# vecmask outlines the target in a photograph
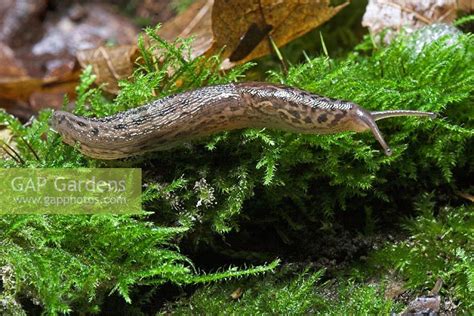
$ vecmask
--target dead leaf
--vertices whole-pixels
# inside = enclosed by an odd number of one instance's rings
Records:
[[[26,101],[18,100],[13,100],[1,99],[0,97],[0,108],[1,108],[23,121],[27,121],[30,117],[34,115],[35,113],[30,106]]]
[[[387,42],[404,27],[413,30],[436,22],[451,23],[456,17],[456,0],[428,0],[424,1],[412,0],[370,0],[363,18],[362,25],[368,27],[371,33],[376,34],[388,28],[390,31],[383,37]]]
[[[79,71],[77,70],[62,77],[34,78],[26,76],[15,78],[0,78],[0,98],[15,100],[17,99],[22,100],[28,100],[34,92],[57,93],[68,91],[74,91],[74,87],[76,86],[79,75]]]
[[[29,99],[29,103],[33,113],[35,113],[46,107],[56,109],[60,109],[64,103],[65,95],[64,91],[56,92],[57,93],[51,92],[46,92],[36,91],[30,95]],[[66,94],[69,101],[75,99],[75,93],[71,92]],[[75,82],[70,86],[70,90],[74,88],[77,82]]]
[[[402,312],[401,316],[407,316],[417,314],[415,315],[422,314],[429,314],[429,315],[438,313],[440,309],[441,297],[439,296],[439,292],[443,283],[441,279],[438,278],[432,290],[426,295],[421,296],[417,297],[409,303],[408,307]]]
[[[27,74],[22,64],[14,55],[14,51],[9,47],[1,42],[0,43],[0,65],[2,65],[0,68],[0,78],[11,77],[17,77],[26,76]]]
[[[213,0],[199,0],[194,3],[185,11],[181,14],[165,23],[162,28],[158,31],[158,35],[169,41],[172,41],[177,38],[186,38],[192,36],[193,38],[191,58],[194,58],[202,55],[211,47],[213,35],[212,32],[212,9],[214,2]]]
[[[329,0],[287,1],[263,0],[234,0],[228,1],[216,0],[212,12],[212,26],[214,38],[213,45],[206,54],[216,53],[224,47],[223,57],[235,55],[242,41],[253,32],[258,34],[249,37],[260,38],[258,33],[267,34],[271,37],[278,47],[282,46],[304,34],[327,21],[350,2],[346,2],[338,6],[332,7]],[[255,48],[240,60],[233,58],[236,63],[242,63],[263,56],[273,51],[269,40],[262,40],[254,44]],[[233,62],[227,65],[232,66]]]
[[[467,12],[473,12],[474,10],[474,1],[472,0],[457,0],[457,6],[459,10]]]
[[[127,45],[126,46],[106,47],[101,47],[94,49],[81,51],[76,55],[81,66],[85,68],[88,64],[93,66],[94,73],[97,77],[96,84],[101,85],[103,84],[104,90],[113,94],[117,94],[119,90],[118,84],[118,80],[125,79],[129,77],[133,72],[135,62],[138,57],[138,50],[137,46]]]
[[[11,113],[19,114],[21,119],[26,120],[39,109],[47,107],[57,107],[61,105],[66,93],[72,101],[78,80],[80,70],[76,58],[76,52],[85,49],[92,49],[104,44],[108,41],[123,45],[135,43],[137,31],[136,27],[126,18],[117,14],[110,6],[98,3],[68,4],[56,7],[41,5],[46,0],[30,1],[20,1],[6,0],[11,5],[0,4],[0,71],[0,95],[1,105]],[[126,69],[120,64],[105,57],[109,67],[103,67],[113,74],[120,76],[124,74],[129,74],[133,64],[128,60]],[[42,24],[38,27],[29,20],[40,15],[44,16]],[[28,31],[28,36],[21,36],[25,27]],[[110,57],[111,52],[106,52],[103,56]],[[23,7],[17,8],[21,3]],[[31,109],[27,109],[29,103]]]
[[[270,35],[278,47],[279,47],[304,34],[328,20],[350,2],[335,7],[331,7],[328,0],[290,1],[268,0],[215,0],[198,0],[182,14],[169,21],[159,30],[158,34],[168,40],[173,40],[178,37],[194,37],[191,56],[196,57],[203,54],[210,55],[218,53],[224,48],[221,56],[230,60],[223,65],[225,69],[244,62],[263,56],[272,52],[272,47],[267,39]]]

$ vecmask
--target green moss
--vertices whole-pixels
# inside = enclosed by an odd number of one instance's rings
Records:
[[[3,279],[0,291],[0,313],[22,313],[21,305],[17,302],[27,299],[42,307],[47,314],[69,313],[73,311],[98,312],[104,297],[116,292],[127,302],[131,302],[129,291],[131,287],[139,285],[159,286],[165,283],[179,285],[204,283],[262,273],[274,269],[278,263],[277,259],[268,265],[241,270],[234,267],[221,269],[214,273],[197,272],[190,260],[179,252],[178,243],[188,228],[181,225],[164,226],[150,221],[150,213],[139,216],[92,215],[88,216],[9,215],[0,217],[0,275]],[[91,86],[95,78],[90,68],[85,69],[77,89],[78,95],[75,112],[79,114],[103,116],[133,107],[152,98],[156,90],[158,95],[165,95],[195,86],[234,80],[245,68],[236,69],[223,76],[218,73],[219,57],[201,58],[188,62],[182,58],[189,46],[167,43],[156,37],[152,42],[152,47],[143,52],[144,59],[143,66],[137,69],[133,83],[121,83],[122,91],[113,103],[105,99],[100,90]],[[62,144],[59,136],[49,129],[48,122],[51,111],[43,111],[29,126],[23,125],[12,116],[0,111],[0,124],[8,127],[15,137],[19,159],[5,159],[0,161],[0,168],[18,167],[27,168],[54,167],[63,168],[86,167],[105,167],[104,163],[83,156],[73,147]],[[156,49],[164,49],[166,62],[160,63],[150,54]],[[193,81],[177,85],[181,77],[189,78],[191,73],[196,76]],[[144,195],[145,202],[153,196],[153,190],[147,190]],[[148,33],[153,39],[154,31],[150,29]],[[169,185],[169,191],[180,186]]]
[[[417,109],[439,112],[442,118],[435,120],[414,118],[392,119],[379,124],[394,152],[392,157],[385,157],[372,135],[347,133],[330,136],[312,135],[298,135],[268,130],[251,130],[221,134],[187,148],[152,155],[150,159],[163,167],[159,174],[167,184],[179,178],[185,179],[187,184],[175,191],[170,199],[161,199],[157,205],[164,217],[173,220],[177,203],[184,219],[194,218],[198,229],[202,228],[197,238],[205,239],[208,225],[216,232],[224,233],[237,229],[242,221],[246,225],[252,222],[288,222],[283,234],[292,236],[295,227],[306,227],[309,221],[319,225],[324,222],[330,225],[334,214],[344,210],[356,213],[372,214],[367,222],[382,223],[388,218],[407,209],[400,205],[409,205],[420,192],[457,186],[455,173],[461,170],[472,170],[472,153],[473,125],[472,90],[474,80],[472,64],[473,58],[472,35],[461,35],[455,45],[446,45],[446,39],[435,41],[424,48],[423,53],[415,54],[404,37],[386,48],[374,48],[370,53],[356,52],[344,60],[316,58],[304,64],[290,68],[289,74],[272,73],[269,79],[325,95],[354,101],[370,110],[399,109]],[[214,191],[213,201],[205,206],[196,207],[198,198],[192,187],[203,178],[206,182]],[[244,205],[245,214],[239,216]]]
[[[275,276],[267,276],[244,281],[232,281],[225,284],[212,285],[201,288],[188,299],[183,299],[172,305],[167,306],[160,314],[170,312],[180,315],[201,314],[224,315],[302,315],[306,314],[325,315],[386,315],[393,311],[400,310],[400,306],[383,297],[383,287],[376,285],[359,285],[349,281],[321,281],[324,270],[315,272],[306,271],[297,273],[280,272]],[[237,299],[230,296],[235,292],[241,292],[241,296]]]
[[[427,195],[420,198],[417,204],[418,216],[406,221],[405,228],[410,234],[409,239],[389,245],[382,250],[371,255],[368,266],[382,268],[387,270],[395,268],[406,281],[406,288],[421,291],[431,289],[435,283],[437,278],[441,278],[443,285],[441,295],[455,300],[458,306],[458,313],[473,311],[474,307],[474,207],[435,207],[433,195]]]
[[[360,268],[323,282],[321,279],[324,271],[296,273],[287,267],[280,270],[277,274],[219,284],[210,285],[199,289],[189,298],[183,299],[166,307],[161,313],[169,311],[179,314],[202,313],[244,315],[285,314],[350,315],[383,315],[404,311],[406,302],[397,302],[385,297],[385,285],[404,279],[402,293],[407,292],[413,298],[426,294],[440,277],[443,282],[440,294],[443,300],[452,301],[457,305],[456,313],[470,313],[474,308],[474,257],[474,207],[435,207],[432,195],[425,195],[418,200],[416,208],[419,216],[405,220],[404,228],[409,234],[408,238],[394,243],[389,241],[381,250],[372,251],[367,259]],[[240,299],[234,300],[229,296],[238,289],[244,290]],[[399,275],[394,275],[394,268]]]
[[[298,251],[305,257],[317,256],[309,246],[323,231],[332,231],[344,214],[350,214],[351,227],[360,231],[374,231],[413,212],[413,201],[422,201],[423,192],[435,192],[434,204],[445,198],[473,177],[473,117],[472,96],[474,80],[472,35],[459,35],[451,45],[446,37],[427,44],[421,53],[414,53],[409,35],[386,47],[374,47],[368,39],[343,61],[319,57],[289,68],[288,76],[273,71],[268,80],[284,83],[328,96],[355,101],[367,109],[416,109],[440,112],[441,118],[433,121],[412,118],[388,120],[379,124],[395,153],[390,157],[385,157],[371,135],[347,133],[329,136],[291,134],[267,130],[247,130],[221,134],[166,152],[153,153],[137,159],[105,163],[85,157],[72,147],[62,144],[60,138],[46,125],[50,112],[45,111],[27,127],[8,115],[0,112],[0,125],[7,125],[14,135],[23,164],[10,159],[0,161],[0,167],[90,167],[139,166],[144,169],[144,209],[150,213],[141,217],[91,216],[7,216],[0,219],[0,265],[13,271],[11,282],[1,294],[12,302],[24,296],[42,305],[47,312],[97,311],[102,299],[112,291],[117,291],[128,301],[129,289],[145,284],[159,285],[164,283],[189,284],[260,272],[274,268],[275,264],[242,272],[230,270],[221,274],[196,274],[190,261],[176,249],[183,245],[190,252],[199,250],[204,245],[218,252],[237,256],[238,251],[222,242],[222,235],[237,235],[241,244],[248,247],[240,252],[246,260],[252,249],[262,257],[273,260],[280,245]],[[239,80],[250,64],[224,74],[219,72],[219,56],[189,60],[189,46],[187,41],[168,43],[155,36],[153,30],[147,30],[153,45],[147,50],[139,40],[142,59],[131,81],[121,83],[122,90],[115,100],[106,100],[98,88],[92,88],[93,76],[89,69],[84,73],[78,88],[77,114],[103,116],[137,106],[152,99],[202,86]],[[276,302],[267,302],[270,294],[261,294],[262,302],[248,303],[256,308],[286,311],[285,306],[295,311],[311,310],[337,304],[323,297],[289,303],[290,293],[300,293],[302,298],[312,291],[319,277],[305,274],[302,288],[294,281],[272,283],[280,289]],[[338,311],[359,311],[371,308],[375,312],[387,312],[392,303],[375,296],[379,289],[364,285],[343,284],[341,289],[355,289],[357,296],[341,297]],[[459,246],[459,251],[445,250],[450,256],[458,258],[453,270],[437,269],[447,273],[460,300],[468,307],[471,282],[469,250]],[[431,281],[413,278],[414,286]],[[154,57],[159,50],[162,60]]]

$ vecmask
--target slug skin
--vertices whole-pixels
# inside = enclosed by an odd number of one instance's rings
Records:
[[[384,149],[386,154],[390,154],[390,150],[377,127],[375,120],[395,116],[434,116],[433,112],[403,111],[399,110],[382,112],[372,112],[379,117],[374,119],[370,112],[351,102],[335,100],[290,87],[265,83],[250,82],[206,87],[166,97],[142,106],[104,118],[90,118],[80,117],[64,111],[55,111],[50,122],[51,127],[61,135],[64,142],[73,146],[79,141],[79,150],[84,154],[94,158],[107,160],[124,158],[152,151],[167,150],[182,143],[223,131],[247,128],[268,128],[307,134],[328,134],[349,131],[361,132],[371,130]]]

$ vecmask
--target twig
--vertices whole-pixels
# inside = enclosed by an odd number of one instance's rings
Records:
[[[7,151],[3,145],[1,146],[3,147],[1,147],[6,154],[10,157],[16,162],[20,164],[21,162],[13,155],[8,151]]]
[[[33,154],[39,163],[40,161],[41,163],[41,160],[34,149],[32,147],[22,136],[21,138],[22,140]]]
[[[396,3],[390,1],[386,1],[382,0],[384,1],[379,1],[380,3],[389,5],[397,8],[408,13],[414,14],[416,18],[417,18],[421,21],[427,24],[430,24],[434,22],[428,18],[427,18],[415,11],[409,8],[406,8]]]
[[[11,157],[18,163],[23,164],[25,164],[25,161],[23,160],[18,152],[4,141],[2,140],[1,139],[2,145],[2,149]],[[7,148],[12,152],[7,151],[6,148]]]
[[[104,58],[108,68],[116,80],[118,80],[121,78],[117,72],[116,72],[109,55],[103,47],[99,47],[98,51]]]

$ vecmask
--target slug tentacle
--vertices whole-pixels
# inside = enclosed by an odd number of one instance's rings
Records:
[[[366,128],[370,129],[376,139],[384,150],[385,154],[389,157],[393,152],[384,139],[376,123],[376,121],[383,119],[394,117],[407,116],[411,116],[426,117],[435,118],[437,114],[430,112],[417,111],[409,110],[397,110],[379,111],[375,111],[369,112],[359,108],[356,113],[359,120],[363,122]],[[362,130],[362,128],[358,130]]]
[[[183,143],[219,132],[247,128],[271,128],[285,131],[309,134],[328,134],[349,131],[362,132],[370,129],[388,156],[391,151],[374,121],[397,116],[424,116],[435,117],[434,113],[401,110],[370,112],[351,102],[332,99],[287,86],[254,82],[245,83],[229,84],[206,87],[166,97],[152,102],[146,105],[103,118],[86,118],[62,111],[55,111],[50,122],[51,127],[59,133],[66,144],[74,145],[79,142],[79,150],[85,155],[100,159],[119,159],[158,150],[166,150]]]
[[[361,121],[365,123],[365,124],[371,131],[375,138],[379,143],[384,150],[384,153],[388,156],[392,155],[392,151],[384,139],[383,136],[378,127],[373,116],[373,112],[363,111],[360,110],[358,114],[359,117]]]
[[[408,116],[425,117],[423,116],[429,117],[433,119],[437,117],[437,114],[432,112],[415,111],[411,110],[389,110],[387,111],[374,111],[370,112],[372,118],[376,121],[383,119],[394,117]]]

